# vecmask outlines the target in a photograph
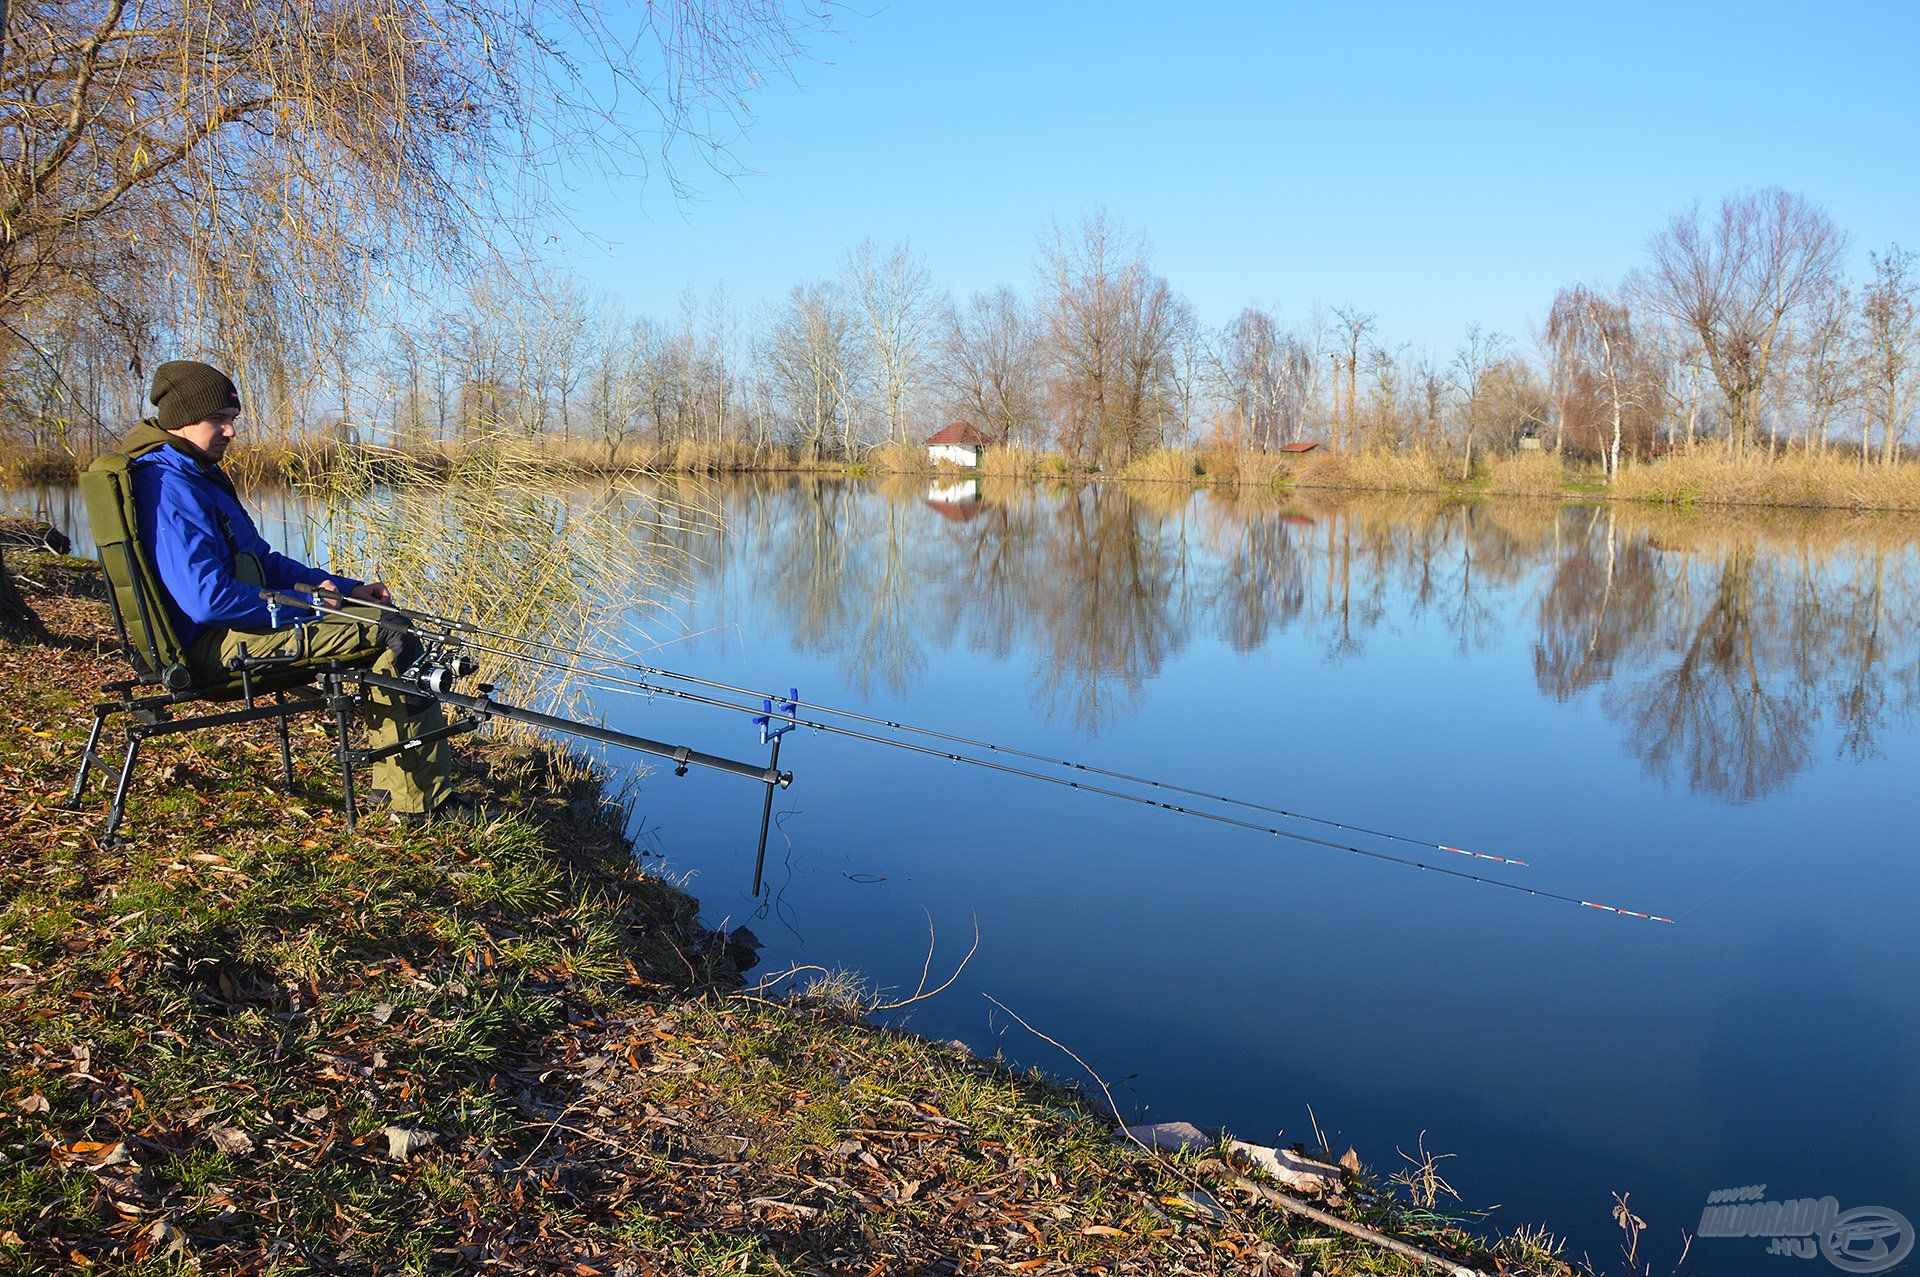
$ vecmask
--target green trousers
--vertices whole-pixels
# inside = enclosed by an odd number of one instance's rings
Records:
[[[372,786],[387,791],[392,811],[403,813],[432,812],[452,790],[452,758],[449,743],[443,739],[402,751],[371,765]],[[396,658],[373,627],[338,618],[324,618],[302,625],[308,635],[306,657],[292,668],[312,667],[316,672],[330,663],[371,667],[374,672],[391,675],[399,672]],[[359,713],[367,722],[370,746],[377,749],[414,739],[446,722],[440,704],[424,698],[409,698],[369,687]],[[195,643],[189,659],[201,677],[226,676],[226,662],[244,645],[252,657],[287,655],[298,648],[296,628],[260,631],[237,629],[208,631]]]

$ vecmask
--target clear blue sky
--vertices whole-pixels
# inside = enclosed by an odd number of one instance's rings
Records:
[[[1647,238],[1675,208],[1746,186],[1780,184],[1823,203],[1864,252],[1895,240],[1920,248],[1920,106],[1914,64],[1920,49],[1920,5],[1734,3],[1594,6],[1390,5],[899,3],[867,13],[844,12],[791,83],[774,83],[753,101],[755,124],[733,155],[750,173],[731,183],[684,164],[701,196],[678,204],[665,184],[583,184],[574,197],[579,226],[608,245],[579,250],[581,272],[640,309],[669,314],[683,288],[725,282],[747,312],[802,279],[830,273],[858,237],[909,238],[956,295],[1004,282],[1028,291],[1040,228],[1103,204],[1152,240],[1157,265],[1213,325],[1257,302],[1296,322],[1317,302],[1376,310],[1383,340],[1447,353],[1471,322],[1523,339],[1562,283],[1614,281],[1638,261]]]

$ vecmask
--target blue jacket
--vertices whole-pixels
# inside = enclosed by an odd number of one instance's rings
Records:
[[[256,586],[241,583],[234,574],[235,554],[250,554],[258,558],[265,586],[279,590],[317,582],[330,576],[344,589],[356,588],[360,582],[313,568],[270,548],[224,478],[177,447],[165,445],[134,459],[129,470],[139,522],[138,532],[168,597],[168,611],[181,643],[191,646],[207,629],[267,629],[273,619]],[[282,608],[282,622],[296,615]]]

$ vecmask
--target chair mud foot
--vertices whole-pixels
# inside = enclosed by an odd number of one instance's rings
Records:
[[[68,810],[79,810],[91,768],[96,759],[96,752],[106,715],[96,710],[74,783],[66,805]]]
[[[137,737],[129,737],[124,760],[116,784],[106,826],[101,839],[103,845],[117,845],[120,840],[115,836],[125,812],[126,799],[130,778],[137,759],[139,741]]]

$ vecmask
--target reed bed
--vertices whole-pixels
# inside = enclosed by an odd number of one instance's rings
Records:
[[[1568,476],[1561,458],[1553,453],[1542,451],[1523,451],[1511,456],[1496,458],[1488,468],[1486,491],[1494,494],[1533,497],[1559,497],[1564,495]]]
[[[634,624],[672,629],[672,608],[686,596],[686,573],[704,539],[719,523],[715,504],[696,481],[572,490],[557,487],[544,457],[529,457],[505,440],[500,446],[464,448],[442,474],[441,459],[367,447],[341,451],[321,475],[300,485],[319,509],[319,534],[334,567],[353,575],[382,577],[402,599],[440,614],[461,617],[498,633],[531,635],[566,647],[619,648],[623,632]],[[571,693],[565,680],[521,657],[512,642],[491,641],[506,652],[481,653],[482,676],[515,697],[562,705]]]
[[[876,446],[866,451],[862,463],[875,472],[893,474],[918,474],[932,472],[935,468],[924,446],[901,443],[890,443]]]
[[[1214,485],[1270,488],[1291,479],[1287,461],[1279,455],[1236,446],[1216,445],[1201,449],[1199,465],[1207,480]]]
[[[1201,470],[1198,456],[1191,451],[1175,449],[1160,449],[1143,454],[1129,462],[1121,472],[1121,477],[1131,481],[1193,485],[1199,477]]]
[[[1701,449],[1637,463],[1624,463],[1611,488],[1613,497],[1665,504],[1704,504],[1903,511],[1920,510],[1920,464],[1862,465],[1858,457],[1839,454],[1816,456],[1796,451],[1772,458],[1761,456],[1735,457],[1716,450]]]
[[[1309,454],[1293,473],[1295,484],[1300,487],[1402,492],[1425,492],[1444,491],[1451,487],[1440,459],[1428,453],[1371,450],[1358,453],[1318,452]]]

